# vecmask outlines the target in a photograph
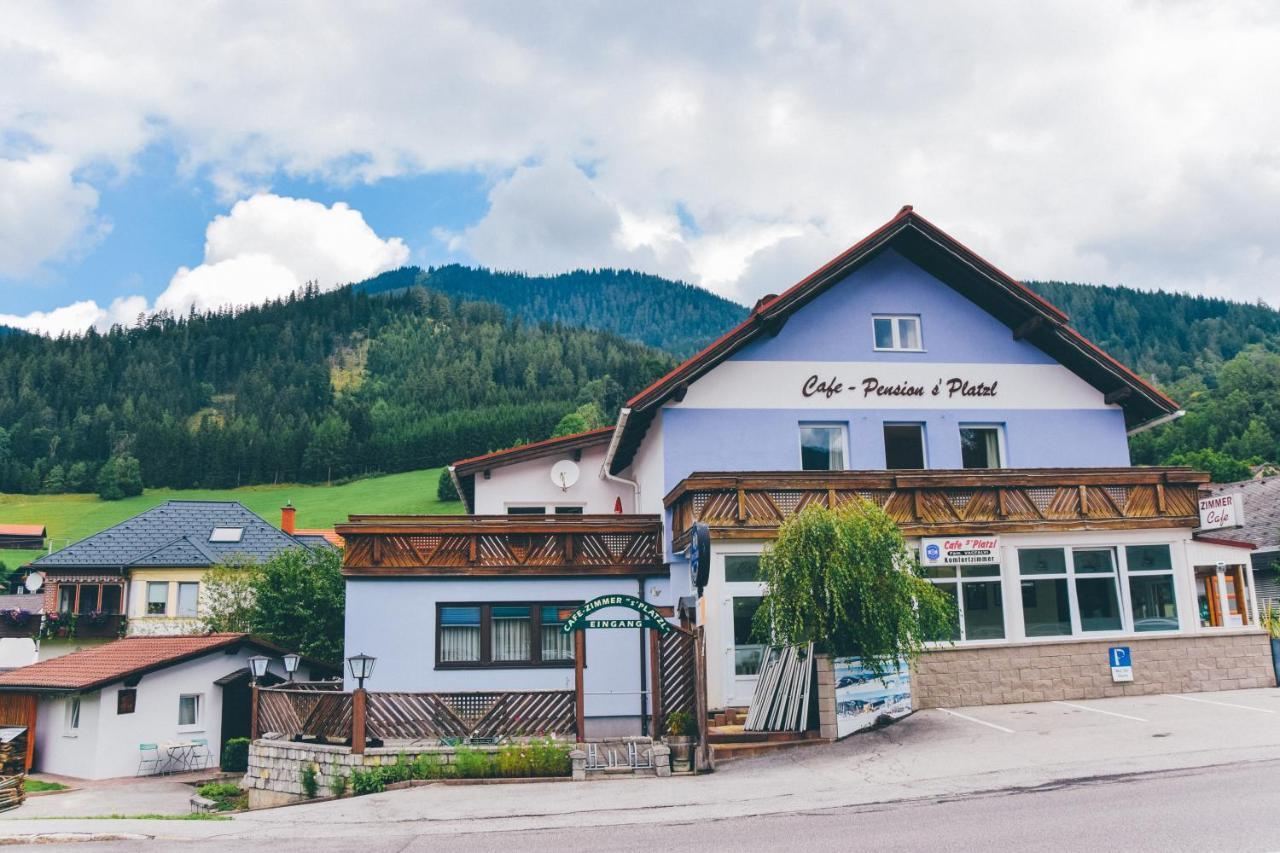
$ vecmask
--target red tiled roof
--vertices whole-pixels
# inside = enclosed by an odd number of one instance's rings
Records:
[[[46,530],[45,526],[37,524],[32,525],[16,524],[0,524],[0,535],[19,536],[35,536],[44,537]]]
[[[467,468],[474,468],[485,463],[494,463],[512,456],[523,458],[531,458],[554,451],[566,445],[582,445],[595,443],[598,438],[600,443],[606,443],[615,427],[611,425],[587,431],[548,439],[476,456],[453,463],[454,469]]]
[[[17,688],[83,690],[112,683],[136,674],[161,668],[245,641],[256,642],[244,633],[222,633],[197,636],[149,637],[130,637],[0,673],[0,690],[12,691]]]

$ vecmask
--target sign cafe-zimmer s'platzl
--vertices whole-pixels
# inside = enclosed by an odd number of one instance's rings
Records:
[[[835,506],[858,497],[881,505],[919,556],[924,575],[957,603],[953,631],[897,677],[888,702],[914,708],[1102,696],[1113,690],[1111,649],[1132,654],[1130,693],[1183,692],[1230,657],[1240,686],[1274,684],[1266,634],[1260,631],[1248,550],[1195,531],[1239,524],[1238,505],[1198,502],[1209,475],[1183,467],[1131,467],[1128,436],[1176,417],[1179,405],[1072,329],[1069,317],[908,207],[812,275],[759,301],[745,321],[627,401],[613,426],[461,460],[449,469],[468,515],[427,518],[356,517],[344,526],[348,646],[377,655],[380,691],[564,690],[581,640],[586,658],[582,702],[588,732],[637,733],[651,706],[656,621],[682,628],[661,641],[701,634],[706,709],[751,706],[766,654],[751,627],[765,593],[759,560],[787,518],[809,505]],[[839,713],[871,713],[881,699],[851,694]],[[1027,647],[1058,646],[1056,655],[1027,655]]]

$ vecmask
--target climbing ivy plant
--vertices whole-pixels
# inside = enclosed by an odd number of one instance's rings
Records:
[[[860,656],[864,666],[879,675],[894,667],[899,660],[917,658],[927,641],[950,637],[957,614],[952,600],[922,576],[918,560],[905,544],[901,531],[882,509],[869,501],[854,501],[832,509],[811,504],[782,525],[777,540],[761,557],[761,578],[769,586],[756,618],[755,631],[777,645],[799,645],[813,642],[817,650],[838,656]]]

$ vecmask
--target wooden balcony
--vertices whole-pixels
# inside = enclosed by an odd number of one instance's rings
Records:
[[[335,528],[345,541],[342,571],[348,577],[409,576],[538,576],[545,577],[662,575],[667,571],[662,558],[662,522],[657,515],[585,515],[581,516],[351,516],[350,521]]]
[[[908,536],[1111,529],[1193,527],[1198,524],[1198,491],[1210,476],[1187,468],[1132,468],[1076,469],[898,470],[878,471],[694,473],[679,483],[664,500],[671,512],[675,551],[686,547],[693,523],[708,523],[714,538],[768,539],[784,520],[811,503],[829,507],[860,497],[882,506]]]

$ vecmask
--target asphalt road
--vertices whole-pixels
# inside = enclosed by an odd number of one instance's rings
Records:
[[[580,829],[486,833],[481,825],[473,832],[449,836],[413,836],[411,825],[399,825],[381,837],[375,832],[358,846],[362,852],[517,851],[523,853],[585,851],[733,850],[738,851],[804,850],[808,853],[857,850],[894,851],[976,850],[986,853],[1049,851],[1280,851],[1280,760],[1138,775],[1094,778],[1029,789],[1015,789],[947,798],[668,825],[605,826]],[[155,851],[161,849],[227,853],[265,849],[249,840],[210,840],[198,842],[119,842],[40,846],[41,850]],[[316,824],[304,838],[269,844],[270,853],[318,853],[353,849],[349,839],[324,839],[324,824]]]

